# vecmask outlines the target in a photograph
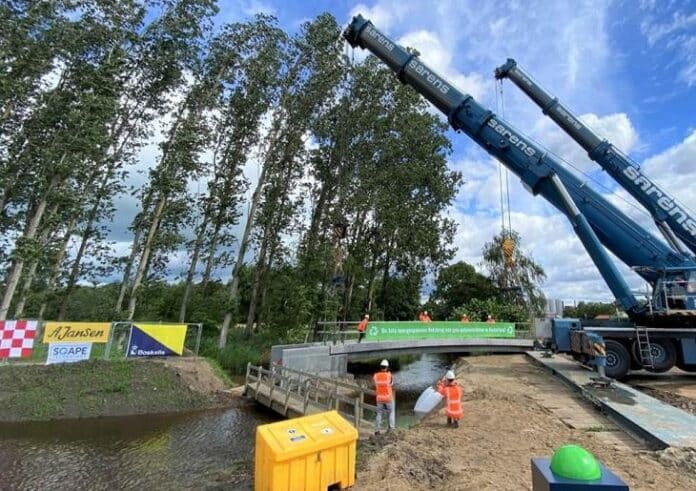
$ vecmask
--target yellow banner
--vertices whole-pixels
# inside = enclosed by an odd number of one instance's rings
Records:
[[[186,336],[187,324],[156,324],[136,323],[131,333],[129,352],[129,356],[146,356],[169,355],[173,354],[182,355]]]
[[[43,343],[54,343],[58,342],[67,343],[71,342],[80,343],[90,342],[97,343],[107,343],[111,327],[111,323],[79,322],[70,322],[52,321],[44,323],[44,330]]]

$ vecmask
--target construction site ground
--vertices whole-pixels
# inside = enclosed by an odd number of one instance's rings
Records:
[[[458,429],[445,427],[444,410],[439,410],[411,429],[399,431],[394,435],[376,436],[361,444],[356,490],[471,489],[531,489],[530,458],[535,457],[550,457],[554,450],[563,444],[574,443],[585,447],[629,484],[632,490],[665,489],[696,490],[696,449],[658,451],[648,448],[631,438],[580,396],[542,368],[535,365],[523,355],[498,355],[461,358],[458,364],[457,377],[464,390],[464,416]]]

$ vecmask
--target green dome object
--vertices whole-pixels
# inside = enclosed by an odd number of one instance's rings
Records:
[[[570,444],[561,446],[556,450],[551,459],[550,468],[553,473],[561,477],[582,481],[586,481],[597,480],[601,478],[601,469],[595,457],[587,450],[577,445]]]

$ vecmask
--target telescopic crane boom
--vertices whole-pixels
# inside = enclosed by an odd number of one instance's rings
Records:
[[[634,322],[556,319],[550,321],[550,336],[543,335],[554,351],[570,353],[579,360],[606,364],[606,375],[620,379],[633,367],[659,372],[667,371],[676,365],[683,370],[696,372],[696,265],[693,255],[680,253],[648,232],[573,174],[554,156],[548,153],[497,115],[479,104],[472,96],[460,92],[412,54],[378,31],[369,21],[357,15],[343,33],[350,45],[366,48],[387,64],[402,82],[410,85],[446,115],[453,128],[466,134],[520,178],[524,185],[534,193],[542,196],[567,216],[579,238],[617,300]],[[647,307],[640,306],[604,248],[604,246],[653,286],[651,302]],[[598,352],[594,349],[604,338],[606,351]],[[676,218],[668,212],[667,217]]]
[[[671,196],[648,178],[640,169],[638,165],[609,142],[600,138],[596,133],[563,104],[535,82],[531,76],[512,59],[508,59],[506,63],[494,70],[497,79],[508,78],[541,108],[542,112],[553,120],[572,138],[588,152],[588,156],[605,170],[642,205],[650,212],[657,226],[667,241],[676,251],[683,252],[683,248],[675,236],[689,249],[692,254],[696,252],[696,217],[691,216],[687,209],[678,204]]]
[[[693,258],[677,253],[638,224],[569,171],[556,157],[548,153],[497,115],[480,104],[470,95],[461,92],[419,60],[416,55],[405,50],[374,27],[371,22],[358,15],[352,21],[343,34],[351,45],[368,49],[391,68],[402,82],[410,85],[446,115],[453,128],[466,134],[518,176],[526,187],[534,193],[542,196],[568,217],[575,231],[615,297],[631,318],[646,323],[646,311],[639,304],[604,248],[606,247],[653,286],[652,312],[663,313],[666,309],[662,293],[664,283],[687,275],[696,268]]]

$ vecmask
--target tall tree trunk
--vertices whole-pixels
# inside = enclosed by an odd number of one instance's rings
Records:
[[[20,257],[16,257],[12,262],[11,268],[7,275],[5,291],[0,302],[0,320],[6,320],[8,312],[21,276],[24,268],[24,259]],[[51,180],[47,189],[42,195],[38,204],[29,218],[26,230],[22,237],[25,240],[31,240],[35,239],[41,221],[45,212],[48,202],[47,200],[53,189],[60,181],[59,175],[54,175]],[[61,158],[61,165],[66,157],[65,153]]]
[[[24,276],[24,282],[21,291],[20,299],[15,307],[14,317],[18,319],[23,315],[24,311],[38,267],[39,262],[39,258],[37,258],[31,262],[28,272]],[[50,227],[44,227],[39,236],[38,241],[41,248],[44,248],[48,243],[50,235],[52,231]],[[48,213],[48,217],[53,217],[58,209],[58,204],[54,204]]]
[[[37,260],[32,261],[28,271],[27,271],[21,291],[20,299],[17,303],[15,308],[14,317],[16,319],[21,319],[24,312],[24,310],[38,266],[39,261]]]
[[[118,297],[114,309],[114,315],[120,315],[123,309],[123,303],[125,299],[126,293],[130,285],[133,266],[140,250],[140,245],[143,229],[142,225],[136,223],[132,244],[132,248],[127,262],[124,271]],[[143,207],[141,213],[142,218],[148,213],[154,193],[152,189],[148,189],[146,194],[142,199]]]
[[[220,211],[217,216],[207,249],[207,254],[205,262],[205,266],[201,281],[201,291],[206,292],[210,280],[215,262],[215,256],[217,249],[217,244],[222,226],[222,220],[221,218],[222,212]]]
[[[160,197],[155,207],[147,236],[143,248],[137,271],[133,283],[130,295],[127,317],[127,321],[132,321],[134,316],[137,300],[137,293],[146,275],[151,252],[159,225],[159,222],[166,205],[167,197]]]
[[[199,228],[199,230],[195,240],[190,263],[185,282],[184,291],[180,308],[179,321],[181,323],[185,322],[186,316],[186,312],[193,284],[196,269],[199,259],[200,252],[206,230],[207,212],[206,210],[203,222]]]
[[[66,255],[69,242],[76,223],[76,218],[72,218],[66,229],[66,232],[58,250],[51,270],[51,274],[47,283],[46,288],[47,293],[53,293],[56,289],[61,271],[61,267]],[[43,319],[43,316],[47,308],[48,298],[44,298],[41,303],[38,315],[38,319]],[[58,320],[63,320],[60,316]]]
[[[123,309],[123,303],[125,299],[126,292],[129,286],[132,268],[139,250],[140,238],[142,234],[142,229],[136,228],[132,245],[131,253],[124,269],[124,272],[117,300],[114,309],[114,314],[118,316]],[[66,299],[65,305],[67,305],[67,301]]]
[[[255,217],[260,201],[262,188],[265,182],[268,170],[268,165],[264,165],[258,181],[257,186],[252,196],[251,204],[244,231],[240,243],[236,261],[233,268],[231,282],[229,288],[228,305],[222,325],[218,344],[220,349],[225,348],[230,325],[237,312],[238,297],[239,289],[239,274],[244,263],[244,259],[248,246],[251,232],[255,221]]]

